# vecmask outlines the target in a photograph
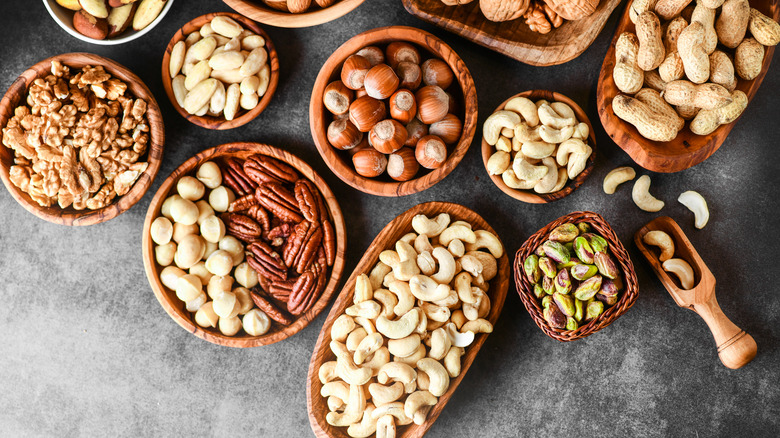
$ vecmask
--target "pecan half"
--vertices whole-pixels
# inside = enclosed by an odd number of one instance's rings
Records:
[[[271,220],[268,212],[264,208],[259,205],[254,205],[244,213],[253,219],[262,226],[263,230],[267,231],[271,231]]]
[[[258,184],[269,182],[287,182],[294,183],[298,178],[298,173],[290,166],[276,159],[266,156],[257,154],[247,158],[243,165],[245,174]]]
[[[307,221],[314,222],[319,221],[320,216],[319,205],[316,198],[316,191],[313,191],[309,184],[306,184],[307,180],[301,179],[295,183],[294,189],[294,193],[297,204],[303,216]]]
[[[311,231],[305,240],[300,250],[294,260],[294,266],[296,271],[300,274],[308,270],[317,255],[317,252],[320,248],[322,241],[323,234],[322,229],[317,223],[309,230]]]
[[[293,320],[284,310],[280,309],[271,302],[262,296],[255,290],[251,290],[250,295],[256,306],[265,313],[273,320],[285,326],[291,324]]]
[[[317,286],[317,277],[313,271],[307,271],[299,277],[293,287],[287,304],[288,310],[292,315],[299,315],[305,312],[310,306],[312,302],[311,298],[315,291]]]
[[[258,223],[248,216],[238,213],[223,213],[220,217],[225,225],[227,233],[245,242],[251,242],[260,239],[263,229]]]
[[[282,281],[287,280],[287,266],[277,252],[267,244],[261,241],[251,242],[246,248],[247,252],[247,261],[252,268],[256,270],[259,274],[264,276],[273,281]]]
[[[335,263],[336,249],[336,238],[332,223],[325,219],[322,223],[323,235],[322,244],[327,262],[327,266],[331,266]]]
[[[289,266],[293,265],[295,258],[303,245],[313,224],[307,221],[304,221],[297,224],[294,228],[293,232],[289,237],[283,250],[283,256],[285,263]]]
[[[258,205],[258,202],[253,193],[250,193],[239,198],[235,200],[230,204],[228,208],[228,212],[238,212],[247,210],[253,206]]]
[[[243,169],[243,163],[241,160],[234,158],[230,158],[226,160],[226,165],[222,167],[223,179],[223,183],[233,190],[238,196],[242,196],[253,193],[257,185],[254,181],[247,176]]]
[[[288,302],[289,298],[294,286],[298,279],[299,278],[293,278],[285,281],[279,281],[273,282],[270,286],[268,290],[268,294],[274,298],[285,303]]]
[[[304,220],[298,211],[298,206],[294,196],[290,191],[284,188],[280,183],[264,183],[256,188],[255,195],[260,204],[283,221],[298,223]]]
[[[284,223],[271,229],[265,237],[269,240],[273,240],[279,238],[286,238],[290,236],[294,231],[294,225],[288,223]]]

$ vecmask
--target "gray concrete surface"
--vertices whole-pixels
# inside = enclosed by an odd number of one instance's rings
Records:
[[[778,201],[780,194],[778,155],[780,68],[775,62],[760,91],[721,149],[708,162],[672,175],[653,174],[653,192],[667,203],[662,213],[678,220],[718,278],[718,298],[726,314],[755,337],[760,351],[754,362],[735,372],[720,365],[711,335],[699,317],[676,306],[631,242],[634,231],[658,215],[639,211],[632,203],[628,186],[611,197],[601,192],[601,179],[612,168],[633,163],[599,127],[595,99],[598,72],[616,24],[617,12],[598,39],[582,56],[560,67],[534,68],[508,59],[407,15],[399,0],[370,0],[346,17],[319,27],[295,30],[266,27],[280,51],[282,78],[276,95],[267,111],[247,126],[227,132],[206,131],[187,122],[174,112],[164,93],[159,76],[163,49],[177,28],[196,16],[228,8],[217,0],[177,0],[165,20],[144,38],[118,47],[101,47],[79,42],[54,25],[40,1],[9,0],[0,5],[0,89],[5,90],[21,71],[44,57],[71,51],[89,51],[113,58],[136,72],[154,91],[163,110],[168,135],[163,165],[151,190],[132,210],[106,223],[84,228],[68,228],[41,221],[19,207],[5,190],[0,190],[0,297],[0,437],[205,436],[311,437],[305,402],[305,378],[310,356],[325,315],[285,342],[246,351],[219,347],[191,336],[166,315],[147,284],[141,258],[141,231],[146,208],[163,178],[197,151],[228,141],[253,140],[279,145],[308,160],[325,178],[337,194],[350,226],[347,267],[349,272],[378,231],[397,214],[418,203],[431,200],[457,201],[480,212],[498,231],[512,254],[532,232],[563,214],[582,209],[597,211],[610,221],[630,251],[640,280],[640,296],[634,307],[613,325],[587,339],[565,345],[546,337],[531,321],[512,286],[500,319],[465,380],[427,436],[446,437],[676,436],[685,437],[776,436],[780,423],[780,298],[778,294]],[[574,195],[548,206],[521,204],[502,194],[485,176],[477,140],[459,167],[438,185],[420,194],[397,199],[370,197],[347,187],[325,167],[310,138],[307,113],[310,90],[321,65],[337,46],[361,31],[395,23],[425,28],[449,43],[464,58],[477,84],[481,122],[507,96],[526,89],[545,88],[559,91],[583,105],[596,126],[599,150],[596,172]],[[694,230],[692,215],[675,200],[680,191],[696,189],[708,199],[712,215],[705,230]]]

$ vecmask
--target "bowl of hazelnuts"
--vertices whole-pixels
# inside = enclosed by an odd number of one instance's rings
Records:
[[[363,192],[381,196],[403,196],[419,192],[432,186],[449,174],[463,158],[474,137],[477,118],[477,99],[473,79],[461,58],[445,43],[428,32],[409,27],[391,26],[368,31],[353,37],[336,50],[324,64],[315,82],[310,103],[310,126],[317,149],[332,171],[346,183]]]

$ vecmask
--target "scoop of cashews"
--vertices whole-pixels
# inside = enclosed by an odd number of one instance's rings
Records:
[[[673,258],[663,262],[662,266],[665,271],[675,274],[678,278],[683,290],[689,290],[693,288],[694,284],[694,273],[692,267],[685,260],[678,258]]]
[[[702,229],[708,223],[709,217],[709,212],[706,200],[704,199],[702,195],[695,191],[687,191],[678,196],[678,201],[691,211],[694,213],[695,220],[694,224],[697,229]]]
[[[634,179],[636,175],[635,170],[631,167],[625,166],[616,168],[609,172],[605,177],[603,183],[603,191],[607,194],[614,194],[618,186],[623,183]]]
[[[632,198],[635,204],[641,209],[648,212],[656,212],[661,210],[664,206],[664,202],[652,196],[649,192],[651,181],[650,177],[647,175],[643,175],[638,178],[634,184],[632,191]]]
[[[673,239],[665,232],[658,230],[654,230],[646,233],[643,237],[643,241],[645,244],[658,247],[661,251],[659,259],[662,263],[674,257],[675,247]]]

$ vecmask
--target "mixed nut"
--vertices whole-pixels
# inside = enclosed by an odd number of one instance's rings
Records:
[[[139,159],[146,154],[150,128],[146,115],[147,101],[132,96],[128,89],[128,84],[108,73],[102,66],[69,67],[52,60],[51,74],[34,80],[22,105],[18,106],[2,132],[2,144],[14,151],[14,163],[9,170],[10,181],[43,207],[58,205],[63,209],[70,207],[76,210],[95,210],[108,206],[116,197],[126,194],[149,164]]]
[[[315,4],[320,8],[327,8],[340,0],[261,0],[267,5],[272,8],[282,11],[296,14],[306,12],[313,8]]]
[[[599,0],[479,0],[479,7],[486,19],[496,22],[510,21],[522,18],[531,31],[546,35],[554,28],[558,28],[567,20],[574,21],[587,17],[594,13],[599,4]],[[453,6],[471,3],[474,0],[440,0],[446,5]]]
[[[571,331],[576,330],[584,323],[595,319],[604,312],[605,308],[613,305],[618,301],[620,291],[624,289],[623,278],[618,265],[610,254],[609,242],[601,236],[592,232],[592,227],[586,222],[563,224],[553,229],[545,242],[523,261],[522,269],[526,279],[533,287],[533,295],[541,301],[544,318],[552,328]]]
[[[329,410],[325,419],[331,426],[346,427],[350,437],[367,437],[375,433],[379,437],[396,437],[396,426],[424,423],[428,413],[450,386],[450,380],[461,373],[461,358],[478,333],[491,333],[494,326],[486,319],[490,312],[489,281],[497,275],[497,259],[505,253],[501,241],[488,230],[472,230],[472,224],[464,221],[452,221],[448,214],[442,213],[432,219],[422,214],[414,217],[411,224],[414,231],[404,236],[391,248],[380,253],[378,262],[369,273],[359,275],[356,280],[352,306],[334,321],[330,331],[330,348],[337,360],[322,363],[318,372],[322,387],[319,394],[326,399]]]
[[[93,39],[100,40],[111,38],[121,35],[130,25],[134,31],[139,31],[150,25],[160,14],[168,0],[55,0],[59,5],[67,9],[75,11],[72,22],[75,30],[83,35]]]

